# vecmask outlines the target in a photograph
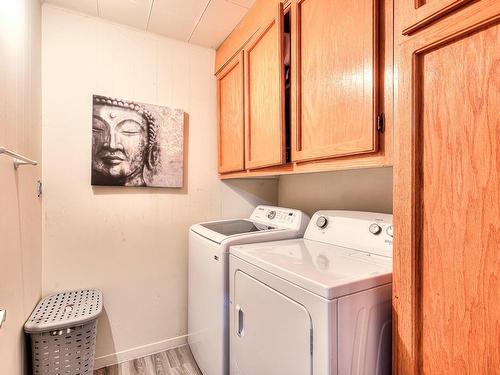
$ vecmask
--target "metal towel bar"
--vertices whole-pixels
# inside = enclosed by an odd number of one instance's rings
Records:
[[[0,154],[4,154],[8,156],[11,156],[14,160],[14,167],[16,170],[19,166],[24,165],[32,165],[37,166],[38,162],[25,157],[9,150],[4,147],[0,146]]]

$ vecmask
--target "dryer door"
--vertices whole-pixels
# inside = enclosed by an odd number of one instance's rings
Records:
[[[239,270],[234,276],[234,296],[231,313],[234,314],[232,321],[230,354],[231,358],[232,375],[306,375],[312,373],[311,356],[312,328],[310,315],[303,306]]]

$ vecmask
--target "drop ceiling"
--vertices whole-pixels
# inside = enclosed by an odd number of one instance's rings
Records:
[[[256,0],[40,0],[45,3],[49,3],[90,15],[106,19],[150,32],[176,39],[212,48],[217,48],[237,25]]]

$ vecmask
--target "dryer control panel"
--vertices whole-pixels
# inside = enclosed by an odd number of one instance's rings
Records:
[[[306,239],[318,241],[387,257],[392,257],[393,226],[392,219],[392,215],[387,214],[353,211],[326,210],[316,212],[308,225],[304,238]]]
[[[306,227],[309,221],[309,217],[299,210],[279,207],[261,205],[256,207],[251,216],[250,220],[273,227],[291,229],[301,229],[301,233],[304,233]]]

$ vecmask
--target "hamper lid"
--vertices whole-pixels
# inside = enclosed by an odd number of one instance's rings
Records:
[[[46,297],[40,301],[25,324],[23,329],[28,333],[36,333],[56,330],[84,324],[97,318],[102,310],[102,294],[100,290],[94,289],[86,289],[55,294]]]

